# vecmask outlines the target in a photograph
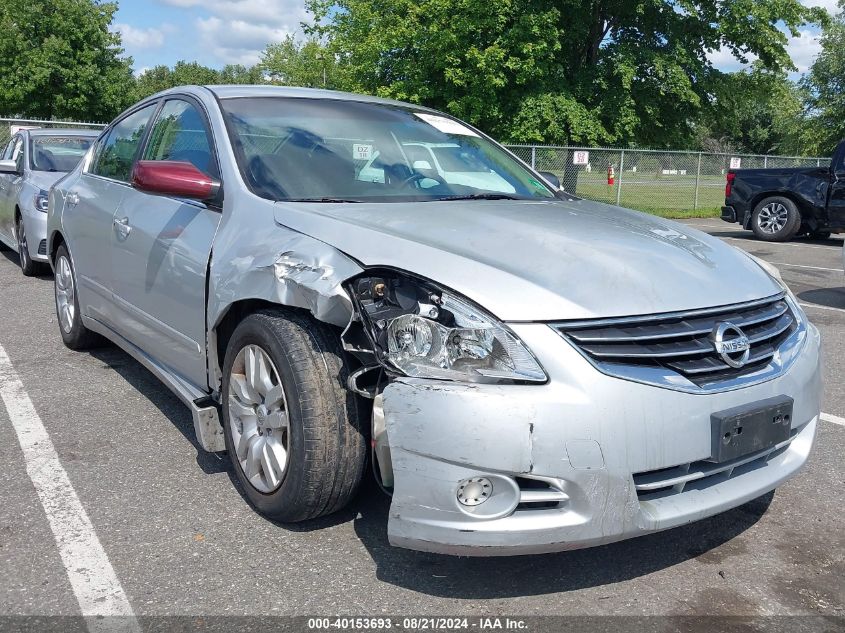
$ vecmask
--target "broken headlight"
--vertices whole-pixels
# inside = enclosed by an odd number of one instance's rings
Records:
[[[353,280],[351,290],[379,359],[385,365],[411,377],[431,378],[480,382],[502,380],[544,382],[548,377],[529,350],[505,325],[467,300],[430,282],[391,272],[383,275],[371,275]]]

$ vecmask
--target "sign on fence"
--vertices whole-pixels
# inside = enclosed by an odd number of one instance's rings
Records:
[[[587,165],[589,162],[589,151],[579,151],[573,151],[573,165]]]
[[[740,169],[741,167],[741,161],[742,161],[741,157],[731,157],[730,160],[730,168],[733,169]]]

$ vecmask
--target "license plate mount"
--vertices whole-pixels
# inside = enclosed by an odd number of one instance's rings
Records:
[[[794,400],[786,395],[771,398],[711,414],[711,457],[708,461],[719,463],[729,461],[753,453],[770,448],[788,439],[790,435]]]

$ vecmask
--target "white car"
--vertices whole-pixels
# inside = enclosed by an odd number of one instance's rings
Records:
[[[474,148],[463,147],[457,143],[438,143],[417,142],[403,144],[403,148],[415,171],[429,178],[421,183],[424,188],[427,182],[434,187],[440,179],[449,184],[466,186],[479,189],[515,193],[515,189],[505,180],[481,160],[473,157]],[[379,166],[379,155],[377,152],[359,172],[358,179],[367,182],[385,183],[384,168]]]

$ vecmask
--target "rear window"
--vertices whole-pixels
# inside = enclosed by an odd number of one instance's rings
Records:
[[[31,136],[30,166],[32,170],[52,172],[68,172],[74,169],[94,141],[94,137],[66,136]]]

